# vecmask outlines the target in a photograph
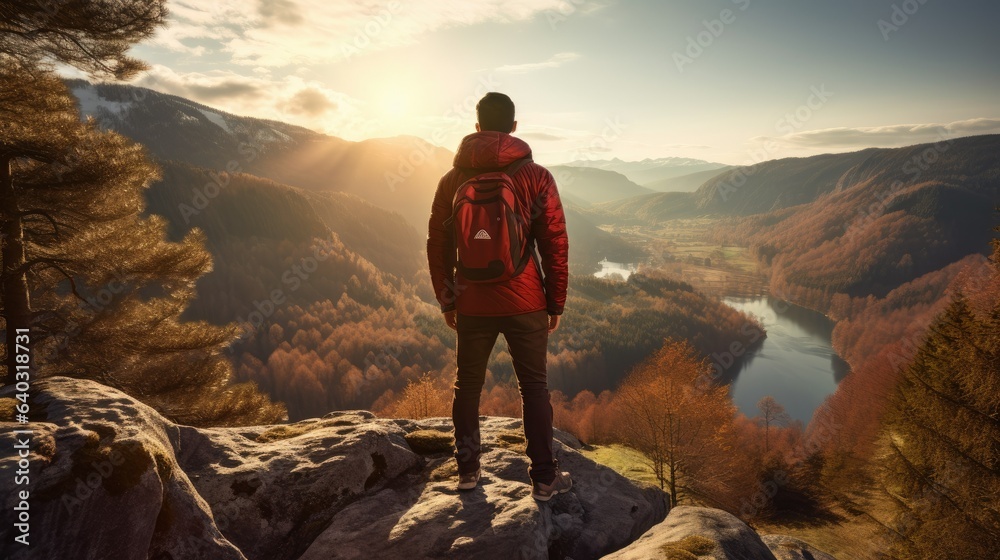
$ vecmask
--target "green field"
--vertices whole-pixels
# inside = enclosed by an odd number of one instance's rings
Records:
[[[598,445],[590,446],[580,451],[588,458],[598,463],[609,467],[629,479],[637,482],[660,486],[648,461],[642,453],[626,446],[618,444],[611,445]]]
[[[874,525],[858,518],[852,518],[845,514],[843,522],[818,525],[809,522],[797,523],[791,522],[779,523],[759,521],[751,524],[759,534],[785,535],[801,539],[839,559],[848,560],[866,559],[870,557],[871,542],[874,537]],[[611,468],[623,476],[636,482],[659,486],[651,467],[643,454],[636,450],[620,444],[594,445],[581,450],[585,456],[598,463]],[[683,505],[701,505],[688,501]]]

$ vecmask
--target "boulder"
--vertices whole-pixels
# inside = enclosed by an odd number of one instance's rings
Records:
[[[173,456],[180,429],[149,407],[113,389],[89,381],[57,378],[35,383],[29,398],[31,423],[22,425],[4,422],[0,435],[0,493],[3,511],[12,512],[21,489],[29,491],[29,547],[13,542],[9,523],[4,523],[0,557],[12,559],[85,559],[210,558],[222,560],[245,560],[244,554],[220,532],[213,520],[209,504],[200,496]],[[20,429],[30,430],[27,485],[16,485],[14,476],[19,458],[13,454],[14,445],[25,437],[13,432]],[[0,397],[11,397],[13,386],[0,391]]]
[[[679,506],[672,509],[664,521],[656,525],[627,547],[605,557],[610,560],[646,560],[654,558],[685,560],[705,559],[722,560],[776,560],[775,556],[754,530],[733,515],[718,509],[684,506]]]
[[[116,390],[87,380],[49,378],[33,384],[30,424],[3,423],[0,442],[4,449],[14,449],[18,429],[32,429],[27,486],[14,486],[17,457],[9,452],[0,456],[0,494],[6,512],[17,504],[16,490],[30,489],[30,547],[14,544],[5,526],[2,557],[14,559],[242,559],[383,558],[597,558],[629,544],[666,516],[668,499],[658,488],[640,486],[580,455],[576,438],[556,431],[556,449],[560,467],[573,473],[574,489],[543,504],[531,499],[521,421],[508,418],[482,417],[484,478],[477,490],[459,494],[450,439],[450,419],[406,420],[381,419],[366,411],[344,411],[292,424],[235,428],[200,429],[172,424],[149,407]],[[4,388],[0,397],[11,397],[11,388]]]
[[[836,560],[835,557],[820,550],[799,539],[792,537],[777,535],[764,535],[761,538],[778,560]]]
[[[572,558],[578,560],[600,557],[629,543],[665,516],[667,508],[666,494],[654,487],[639,487],[608,468],[597,465],[569,446],[580,444],[569,435],[556,431],[559,467],[572,473],[575,489],[542,505],[532,498],[520,419],[484,417],[481,421],[483,478],[478,489],[464,494],[455,490],[457,472],[450,453],[428,458],[426,468],[403,475],[383,489],[338,511],[322,534],[314,540],[300,560],[390,558]],[[449,430],[451,419],[439,418],[414,422],[414,430]]]

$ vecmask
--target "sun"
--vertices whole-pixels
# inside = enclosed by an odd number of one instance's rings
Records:
[[[396,119],[400,119],[408,115],[410,107],[410,101],[404,92],[391,92],[382,96],[378,103],[379,111],[386,117]]]

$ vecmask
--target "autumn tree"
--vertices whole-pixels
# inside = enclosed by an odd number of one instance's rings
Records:
[[[622,441],[647,455],[661,487],[669,488],[672,504],[677,505],[680,493],[707,498],[721,486],[731,458],[731,440],[735,410],[726,387],[698,383],[709,370],[706,360],[697,357],[694,350],[686,341],[678,342],[667,339],[663,347],[629,374],[617,391],[614,401],[618,413],[617,428]]]
[[[775,426],[784,427],[792,420],[790,416],[782,405],[772,396],[765,396],[758,401],[757,407],[760,413],[756,418],[757,422],[764,428],[765,442],[765,453],[769,453],[770,449],[770,427]]]
[[[449,391],[438,386],[437,382],[428,371],[418,379],[409,381],[400,398],[383,412],[382,416],[418,419],[433,417],[448,416],[451,412],[451,401]]]
[[[887,499],[890,554],[902,558],[992,558],[1000,548],[1000,422],[1000,301],[994,301],[988,316],[976,316],[961,294],[955,296],[946,311],[934,322],[911,364],[903,370],[883,423],[878,456],[874,460],[876,476]]]

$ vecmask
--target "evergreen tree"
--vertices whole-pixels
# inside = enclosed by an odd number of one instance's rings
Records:
[[[903,371],[883,424],[876,475],[889,499],[888,526],[891,539],[890,555],[905,558],[992,558],[1000,548],[1000,376],[1000,301],[995,302],[988,318],[975,316],[964,297],[959,293],[934,324],[912,363]]]
[[[0,3],[0,250],[0,302],[6,335],[5,382],[15,381],[13,338],[17,328],[31,328],[34,377],[58,374],[95,379],[140,398],[176,421],[191,424],[231,424],[275,421],[284,416],[283,406],[272,403],[251,384],[229,385],[232,367],[221,352],[235,335],[233,328],[181,322],[179,318],[194,296],[194,282],[212,268],[201,231],[194,231],[177,244],[165,239],[166,222],[158,216],[143,217],[143,190],[159,176],[141,148],[115,133],[101,131],[91,122],[81,123],[73,98],[47,66],[56,61],[71,64],[97,75],[128,76],[143,66],[124,54],[130,44],[148,35],[163,18],[162,1],[70,2],[47,6],[42,3]]]
[[[0,0],[0,52],[26,67],[43,68],[53,62],[59,62],[76,67],[92,75],[125,79],[146,68],[144,63],[125,54],[133,44],[151,36],[157,27],[164,22],[166,15],[165,0],[40,0],[34,1]]]

